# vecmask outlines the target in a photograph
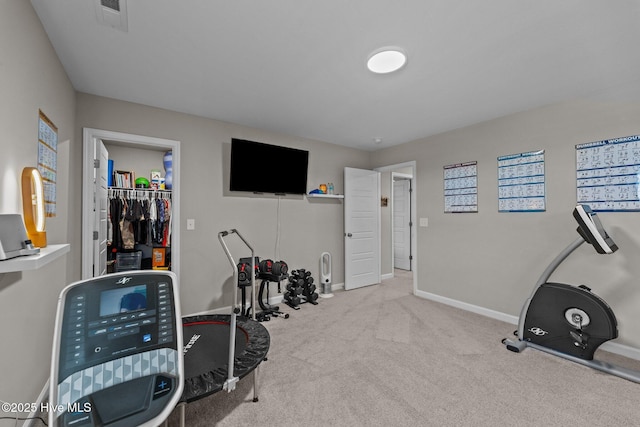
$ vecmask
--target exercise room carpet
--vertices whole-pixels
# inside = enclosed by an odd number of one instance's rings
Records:
[[[264,323],[271,335],[271,346],[267,361],[259,366],[259,402],[252,403],[252,374],[243,379],[233,393],[220,392],[186,406],[186,425],[191,427],[220,426],[539,426],[640,426],[640,385],[531,349],[518,354],[507,351],[500,340],[511,335],[516,326],[412,296],[410,275],[404,272],[380,284],[350,291],[336,292],[333,298],[319,300],[319,305],[303,304],[297,312],[282,304],[282,310],[291,314],[289,319],[276,318]],[[608,361],[615,361],[640,370],[640,363],[604,353]],[[169,418],[170,426],[179,426],[178,410]],[[604,357],[598,352],[596,358]]]

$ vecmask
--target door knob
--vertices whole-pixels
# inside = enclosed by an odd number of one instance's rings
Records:
[[[348,237],[352,237],[352,233],[347,233],[346,236]]]

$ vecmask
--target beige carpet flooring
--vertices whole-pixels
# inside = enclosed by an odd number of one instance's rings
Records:
[[[333,298],[319,300],[319,305],[303,304],[297,312],[282,304],[281,310],[291,313],[289,319],[276,318],[264,323],[271,335],[271,346],[268,358],[259,368],[259,402],[253,403],[252,374],[243,379],[233,393],[220,392],[186,406],[186,425],[195,427],[216,426],[528,426],[640,426],[640,385],[531,349],[518,354],[507,351],[501,343],[501,339],[511,335],[516,326],[416,297],[412,295],[410,273],[398,271],[396,277],[379,284],[355,290],[335,292]],[[615,360],[640,370],[640,363],[605,353],[609,361]],[[179,426],[178,410],[169,419],[169,426]]]

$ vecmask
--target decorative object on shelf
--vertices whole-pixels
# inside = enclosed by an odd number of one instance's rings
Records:
[[[150,187],[149,180],[148,180],[144,177],[138,177],[135,181],[135,187],[138,188],[148,188]]]
[[[21,182],[22,186],[23,215],[27,236],[35,247],[42,248],[47,247],[46,230],[45,232],[46,222],[44,187],[42,177],[38,169],[33,167],[25,167],[22,172],[22,178]]]
[[[134,188],[134,174],[132,171],[116,170],[113,174],[113,186],[120,188]]]
[[[320,184],[319,189],[322,194],[327,194],[327,185],[325,184]]]
[[[164,154],[163,161],[164,166],[165,170],[165,188],[170,190],[171,188],[172,190],[172,150],[169,150]]]
[[[152,268],[155,269],[159,267],[165,267],[166,263],[166,248],[162,247],[154,247],[152,250]]]
[[[110,187],[114,186],[113,180],[114,168],[114,160],[110,159],[108,161],[108,168],[107,183],[108,187]]]

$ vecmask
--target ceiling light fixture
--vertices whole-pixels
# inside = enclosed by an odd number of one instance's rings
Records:
[[[369,56],[367,62],[367,68],[372,72],[378,74],[387,74],[399,70],[405,66],[407,62],[407,56],[403,49],[396,47],[383,47],[372,52]]]

